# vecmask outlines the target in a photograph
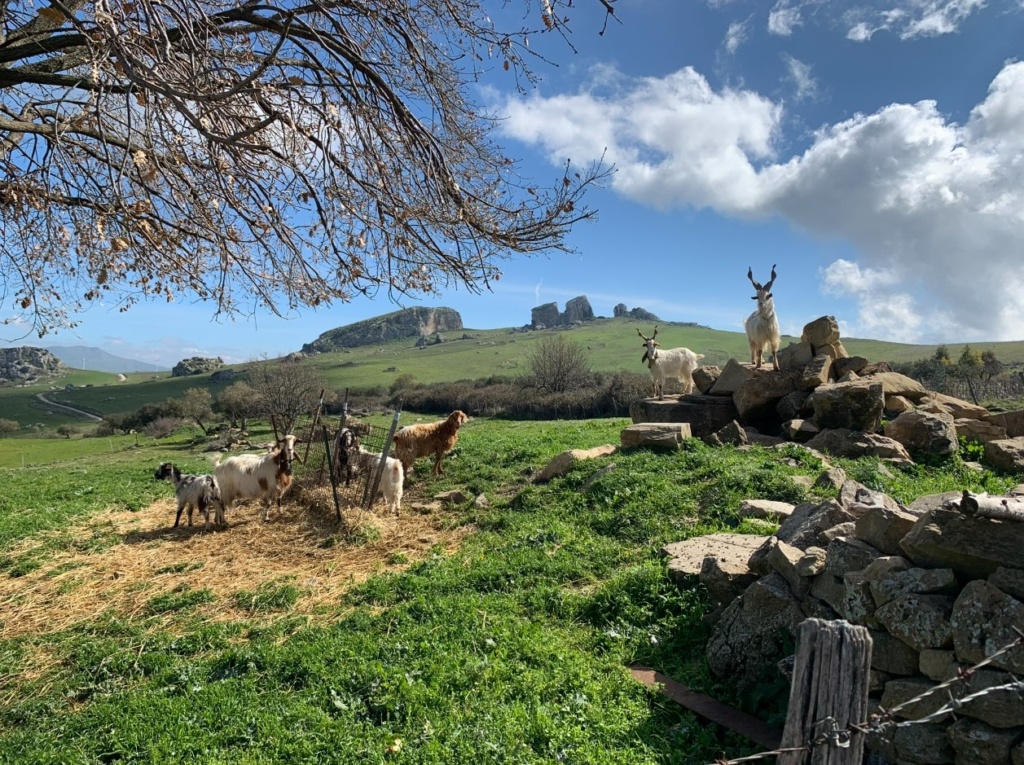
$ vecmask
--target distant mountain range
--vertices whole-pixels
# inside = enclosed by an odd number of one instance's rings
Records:
[[[79,346],[48,346],[47,349],[69,367],[76,369],[115,373],[144,372],[165,372],[171,368],[117,356],[95,347]]]

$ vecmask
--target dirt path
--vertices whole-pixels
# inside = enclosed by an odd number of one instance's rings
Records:
[[[96,422],[101,422],[102,418],[85,411],[69,405],[58,403],[46,398],[46,394],[42,393],[37,393],[36,397],[47,406],[67,412],[88,420]]]

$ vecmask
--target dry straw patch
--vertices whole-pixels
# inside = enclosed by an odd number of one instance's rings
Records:
[[[237,507],[228,520],[230,527],[203,533],[202,517],[197,515],[194,527],[171,528],[177,504],[171,499],[159,501],[139,513],[113,509],[65,531],[77,539],[114,531],[122,541],[98,552],[69,551],[51,555],[43,566],[21,577],[0,579],[0,638],[54,632],[112,613],[128,621],[145,618],[151,626],[172,630],[182,614],[174,612],[155,618],[146,608],[154,598],[187,588],[209,590],[216,599],[188,610],[188,619],[193,627],[196,620],[223,621],[254,618],[251,612],[237,609],[233,596],[240,591],[254,591],[262,585],[288,583],[299,589],[299,600],[285,612],[290,616],[300,614],[326,621],[339,616],[339,599],[348,589],[383,569],[395,570],[426,557],[436,545],[452,553],[471,528],[464,526],[448,530],[440,508],[429,506],[419,511],[404,509],[400,517],[387,515],[381,502],[370,513],[351,508],[344,512],[357,537],[370,540],[360,544],[345,540],[337,524],[329,489],[298,490],[278,515],[273,509],[268,523],[261,522],[261,508],[254,503]],[[37,539],[9,552],[15,556],[31,552],[41,542]],[[265,621],[282,615],[261,613],[258,618]],[[401,556],[401,566],[388,563]]]

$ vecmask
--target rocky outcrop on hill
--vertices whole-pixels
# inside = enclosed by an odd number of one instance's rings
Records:
[[[171,374],[172,377],[190,376],[212,372],[220,368],[224,364],[223,359],[219,357],[214,358],[194,357],[179,361],[173,368]]]
[[[808,618],[841,620],[867,628],[872,639],[870,708],[894,710],[892,720],[867,733],[866,746],[878,763],[1008,765],[1024,761],[1024,705],[1011,689],[957,704],[955,700],[1013,682],[1024,671],[1024,650],[1017,635],[1024,628],[1024,484],[1004,496],[946,493],[917,499],[909,508],[844,476],[836,467],[820,476],[816,485],[838,489],[837,497],[790,507],[775,535],[767,537],[748,555],[742,547],[711,542],[710,536],[672,544],[662,550],[673,579],[688,589],[699,581],[711,595],[717,608],[705,654],[713,676],[748,691],[792,664],[785,656],[792,651],[799,624]],[[892,724],[919,719],[950,703],[956,712],[910,728]],[[948,688],[921,696],[942,682],[956,680]],[[961,670],[988,659],[988,667],[965,672]],[[757,536],[741,539],[749,551]],[[977,738],[988,742],[983,752],[977,748]]]
[[[533,329],[540,329],[571,325],[580,322],[593,321],[595,316],[587,296],[579,296],[567,301],[565,312],[559,312],[557,303],[549,303],[533,308],[531,314],[531,325]]]
[[[660,318],[651,312],[639,307],[628,309],[625,304],[621,303],[615,306],[613,310],[613,316],[617,318],[623,317],[628,318],[632,318],[640,321],[651,322],[661,322]]]
[[[331,352],[343,349],[383,343],[399,339],[427,337],[443,332],[462,331],[463,323],[460,314],[453,309],[445,307],[430,308],[412,307],[327,331],[314,341],[303,345],[302,352],[306,354]]]
[[[67,372],[69,368],[48,350],[34,347],[26,347],[0,348],[0,384],[11,384],[24,385],[55,377]]]

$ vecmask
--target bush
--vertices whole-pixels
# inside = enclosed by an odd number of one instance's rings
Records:
[[[174,433],[184,422],[182,419],[173,417],[160,417],[148,424],[144,431],[146,435],[155,439],[164,438]]]

